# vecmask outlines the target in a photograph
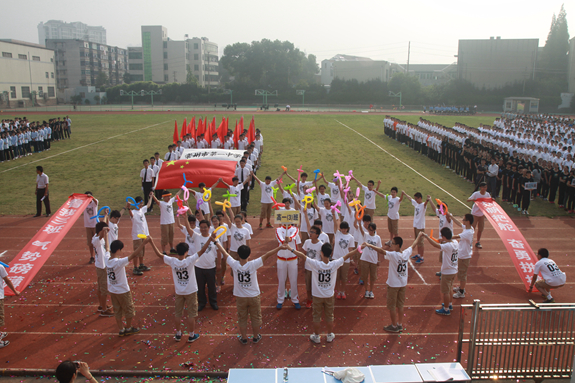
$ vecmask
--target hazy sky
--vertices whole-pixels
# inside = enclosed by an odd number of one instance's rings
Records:
[[[401,63],[407,62],[407,41],[411,41],[411,64],[451,63],[456,61],[458,39],[484,39],[494,35],[504,38],[539,38],[539,45],[544,46],[549,31],[553,13],[558,14],[563,0],[531,0],[515,1],[507,0],[474,2],[449,0],[443,1],[372,1],[312,0],[272,1],[243,0],[239,1],[149,0],[101,0],[94,2],[81,2],[77,0],[20,0],[2,2],[2,21],[0,25],[0,38],[11,38],[38,43],[37,23],[54,19],[69,22],[77,21],[106,28],[108,44],[124,47],[141,45],[140,25],[165,25],[170,39],[181,40],[186,33],[191,37],[207,37],[218,44],[221,56],[226,45],[238,42],[249,42],[263,38],[289,40],[304,52],[316,54],[319,62],[338,53],[361,56]],[[568,1],[565,8],[572,37],[575,31],[575,8]]]

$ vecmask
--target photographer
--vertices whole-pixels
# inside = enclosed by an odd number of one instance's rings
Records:
[[[60,383],[74,383],[79,372],[81,374],[90,382],[98,382],[90,373],[88,364],[84,362],[74,361],[75,362],[68,360],[63,362],[57,367],[55,376]]]

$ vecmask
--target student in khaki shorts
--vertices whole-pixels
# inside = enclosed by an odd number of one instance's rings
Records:
[[[551,294],[551,289],[557,289],[564,286],[566,282],[566,274],[559,269],[558,265],[553,260],[549,259],[549,251],[544,248],[540,248],[537,253],[538,262],[535,264],[534,273],[528,292],[531,292],[534,285],[546,299],[543,303],[555,303],[555,301]],[[537,280],[538,275],[540,272],[543,279]]]
[[[377,271],[379,263],[378,255],[376,251],[370,248],[366,248],[361,254],[359,262],[360,270],[360,280],[364,281],[365,291],[364,297],[368,299],[375,299],[373,291],[375,283],[377,279]],[[382,247],[382,240],[376,232],[377,227],[375,223],[369,223],[366,234],[361,224],[359,227],[364,242],[376,247]],[[369,285],[368,282],[368,275],[369,277]]]
[[[262,182],[252,171],[251,176],[257,181],[260,186],[261,190],[261,208],[259,225],[259,229],[262,230],[263,228],[262,226],[264,218],[266,218],[267,222],[266,228],[273,228],[270,221],[273,202],[272,198],[273,196],[273,188],[277,183],[277,179],[273,181],[270,176],[265,176],[265,182]]]
[[[20,291],[16,290],[13,284],[9,278],[6,270],[3,265],[0,265],[0,282],[4,281],[9,288],[13,291],[16,296],[20,296]],[[5,324],[4,303],[4,288],[0,288],[0,328],[3,328]],[[10,342],[4,339],[8,335],[7,332],[0,332],[0,348],[6,347]]]
[[[106,262],[108,290],[110,294],[113,306],[116,322],[120,331],[119,332],[120,337],[134,334],[140,331],[138,327],[133,327],[132,323],[135,312],[132,296],[127,280],[125,268],[131,260],[137,257],[143,251],[144,247],[151,240],[148,236],[130,256],[122,258],[124,244],[119,240],[113,241],[110,245],[110,257]],[[126,327],[124,325],[123,318],[125,318]]]
[[[408,277],[408,260],[412,253],[413,249],[418,243],[423,233],[420,233],[411,246],[402,252],[401,249],[404,240],[400,237],[394,237],[391,242],[390,246],[390,250],[384,250],[365,242],[362,247],[370,248],[385,256],[389,261],[389,266],[387,283],[387,307],[390,313],[392,324],[384,327],[384,330],[388,332],[398,332],[403,331],[402,321],[404,314],[405,293]]]
[[[393,238],[398,236],[399,230],[399,221],[400,217],[399,212],[400,205],[403,199],[403,194],[399,197],[397,197],[398,191],[398,187],[392,187],[389,196],[387,197],[388,207],[387,219],[388,223],[388,230],[390,234],[390,239],[387,245],[390,246]]]
[[[162,195],[163,201],[159,201],[152,193],[151,196],[160,208],[160,217],[161,239],[161,247],[163,254],[167,254],[168,248],[171,253],[175,253],[174,244],[174,223],[175,223],[173,207],[176,197],[170,197],[173,195],[166,190]],[[176,196],[179,196],[182,192],[181,188],[179,192]]]
[[[133,272],[134,275],[142,275],[144,271],[149,271],[150,269],[148,266],[144,265],[143,261],[145,253],[145,247],[140,245],[145,241],[137,236],[140,234],[149,235],[149,231],[147,221],[145,216],[153,201],[152,197],[148,200],[148,204],[144,207],[144,200],[139,196],[135,198],[137,204],[137,208],[129,209],[130,204],[127,204],[132,223],[132,230],[131,232],[133,244],[133,250],[141,249],[141,252],[137,254],[137,256],[133,258],[133,263],[134,267]]]
[[[419,192],[415,192],[413,199],[402,190],[402,197],[404,196],[409,199],[414,208],[414,218],[413,223],[414,233],[414,237],[418,236],[419,232],[425,232],[425,215],[427,204],[431,201],[431,197],[429,194],[423,203],[423,195]],[[424,241],[420,236],[420,241],[418,245],[418,253],[410,258],[415,260],[415,263],[419,264],[424,262]]]
[[[441,249],[442,255],[441,275],[442,275],[440,288],[443,300],[442,308],[435,311],[437,315],[450,315],[452,308],[451,299],[452,301],[452,295],[453,282],[458,271],[458,252],[459,246],[458,242],[452,239],[452,231],[448,228],[444,227],[441,231],[442,242],[438,243],[431,239],[427,233],[423,234],[428,240],[431,245],[436,248]]]
[[[189,335],[187,342],[191,343],[197,340],[201,336],[195,332],[195,319],[198,315],[197,289],[198,290],[195,274],[194,265],[206,250],[210,243],[208,240],[198,253],[189,254],[189,245],[184,242],[180,243],[176,246],[177,258],[160,253],[153,240],[149,237],[154,253],[166,264],[171,267],[175,290],[175,334],[174,339],[179,342],[182,337],[181,323],[184,307],[187,307]]]
[[[460,283],[459,287],[454,287],[453,290],[454,291],[453,298],[458,299],[465,297],[467,277],[467,273],[473,253],[473,247],[474,229],[472,226],[474,221],[474,217],[472,214],[466,213],[461,223],[459,221],[449,213],[448,214],[454,222],[462,227],[463,231],[458,235],[451,237],[459,240],[458,259],[458,269],[457,276]]]
[[[238,338],[239,342],[244,345],[248,343],[247,332],[247,328],[248,314],[251,319],[253,332],[252,342],[257,344],[261,341],[262,337],[260,333],[260,328],[262,324],[260,293],[257,277],[257,270],[261,267],[268,258],[277,253],[278,248],[274,248],[255,260],[248,261],[251,251],[249,247],[245,245],[240,245],[237,252],[240,260],[234,260],[225,250],[219,241],[215,240],[215,235],[213,232],[210,238],[219,249],[227,263],[233,271],[234,279],[234,285],[233,294],[236,298],[236,303],[238,315],[238,325],[241,334]]]
[[[322,314],[324,314],[328,332],[325,340],[329,343],[333,342],[335,335],[333,332],[334,324],[334,294],[337,277],[337,270],[343,265],[345,261],[358,252],[357,249],[334,261],[329,261],[333,251],[332,245],[328,243],[324,243],[321,248],[321,260],[314,260],[309,258],[303,253],[295,250],[286,243],[282,247],[289,250],[303,260],[305,260],[305,265],[312,270],[313,321],[313,327],[314,333],[310,336],[310,340],[314,343],[318,344],[321,342],[320,329]]]
[[[103,221],[96,224],[96,233],[93,237],[91,243],[94,249],[95,259],[94,263],[96,268],[98,289],[97,287],[97,295],[99,302],[98,311],[102,317],[110,317],[114,315],[111,307],[107,305],[107,298],[109,294],[107,286],[106,260],[110,257],[109,250],[108,232],[109,230],[107,223]]]

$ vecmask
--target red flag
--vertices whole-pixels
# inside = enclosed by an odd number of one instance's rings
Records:
[[[182,125],[181,134],[180,136],[182,141],[187,132],[187,120],[188,119],[184,118],[184,121]]]
[[[240,133],[243,133],[244,129],[244,124],[243,115],[240,119],[240,124],[239,122],[240,128]]]
[[[196,131],[196,135],[198,138],[201,134],[205,134],[205,130],[204,121],[200,118],[198,122],[198,127]]]
[[[255,123],[253,115],[251,120],[250,123],[247,135],[248,142],[251,143],[255,140]]]
[[[217,130],[218,137],[223,145],[224,141],[224,140],[227,133],[225,121],[225,119],[223,119],[220,124]]]
[[[196,133],[195,120],[195,116],[193,116],[191,121],[190,124],[190,133],[193,139],[196,140]]]
[[[177,121],[176,119],[175,122],[174,132],[173,139],[173,143],[176,144],[179,138],[178,132]]]
[[[207,123],[206,126],[206,130],[204,136],[204,137],[208,144],[208,147],[211,147],[212,128],[212,126],[211,122],[207,121],[207,117],[206,120]]]
[[[170,189],[175,189],[180,188],[184,181],[183,174],[185,173],[187,181],[193,181],[193,186],[203,182],[208,185],[212,185],[221,177],[226,183],[231,184],[234,176],[237,163],[237,159],[220,154],[210,155],[208,157],[184,159],[170,162],[164,161],[158,175],[157,188]],[[217,187],[226,188],[221,182]]]
[[[236,121],[233,138],[234,142],[235,148],[238,148],[238,144],[240,133],[241,135],[240,126],[237,120]]]

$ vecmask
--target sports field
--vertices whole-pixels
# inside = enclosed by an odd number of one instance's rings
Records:
[[[334,344],[325,344],[325,326],[321,345],[314,345],[308,340],[312,323],[311,310],[295,310],[288,300],[281,311],[275,310],[277,281],[275,260],[268,260],[258,275],[262,296],[262,344],[243,346],[234,339],[237,333],[235,302],[229,280],[218,297],[219,312],[208,307],[196,318],[201,339],[192,344],[174,342],[171,321],[174,308],[173,282],[168,268],[146,251],[152,270],[141,277],[128,276],[137,311],[136,322],[142,329],[140,334],[119,339],[113,318],[99,318],[96,309],[94,265],[87,265],[88,253],[83,222],[79,220],[35,278],[35,282],[18,298],[7,298],[5,304],[9,346],[0,352],[7,369],[52,369],[63,359],[88,361],[93,370],[121,370],[162,372],[179,371],[205,372],[226,371],[232,367],[345,366],[424,362],[449,362],[455,359],[460,304],[479,299],[486,303],[524,302],[528,299],[541,300],[538,293],[527,294],[510,258],[493,228],[488,223],[482,239],[483,249],[474,252],[470,268],[466,298],[454,301],[454,315],[444,317],[433,314],[440,301],[437,253],[426,246],[426,263],[410,266],[403,334],[388,334],[381,329],[390,322],[385,300],[386,260],[380,263],[373,301],[365,299],[357,275],[350,274],[345,301],[336,300]],[[54,212],[71,193],[91,190],[102,206],[121,207],[127,195],[135,196],[140,193],[139,176],[142,160],[157,151],[164,154],[172,136],[175,118],[180,126],[185,115],[72,115],[72,140],[54,143],[51,151],[0,165],[0,252],[7,251],[1,260],[8,263],[45,222],[46,218],[35,218],[34,165],[41,164],[50,177],[52,206]],[[449,210],[459,217],[470,209],[465,201],[472,191],[470,185],[452,173],[383,136],[382,115],[256,115],[256,125],[264,134],[264,165],[257,175],[279,176],[282,164],[293,172],[301,165],[310,172],[318,168],[327,173],[352,171],[362,181],[381,179],[383,192],[394,185],[410,194],[419,191],[449,203]],[[533,249],[548,247],[555,261],[567,275],[574,275],[572,240],[575,221],[569,217],[532,217],[536,214],[551,215],[549,207],[535,200],[530,218],[509,213]],[[273,230],[255,231],[252,241],[253,256],[258,256],[277,245]],[[401,209],[400,234],[408,246],[413,240],[412,207],[404,202]],[[475,127],[480,122],[491,124],[494,117],[436,117],[448,126],[456,120]],[[559,303],[572,300],[574,282],[568,279],[566,286],[552,293]],[[249,210],[249,222],[256,228],[259,191],[257,185]],[[129,244],[131,223],[125,216],[120,223],[120,239]],[[148,217],[151,235],[159,239],[159,216]],[[384,218],[377,217],[378,235],[388,238]],[[305,298],[301,264],[298,278],[300,297]],[[429,216],[426,228],[438,228],[437,219]],[[376,215],[383,216],[387,210],[379,201]],[[419,116],[398,116],[415,123]],[[231,124],[239,115],[230,115]],[[38,115],[34,119],[48,119]]]

